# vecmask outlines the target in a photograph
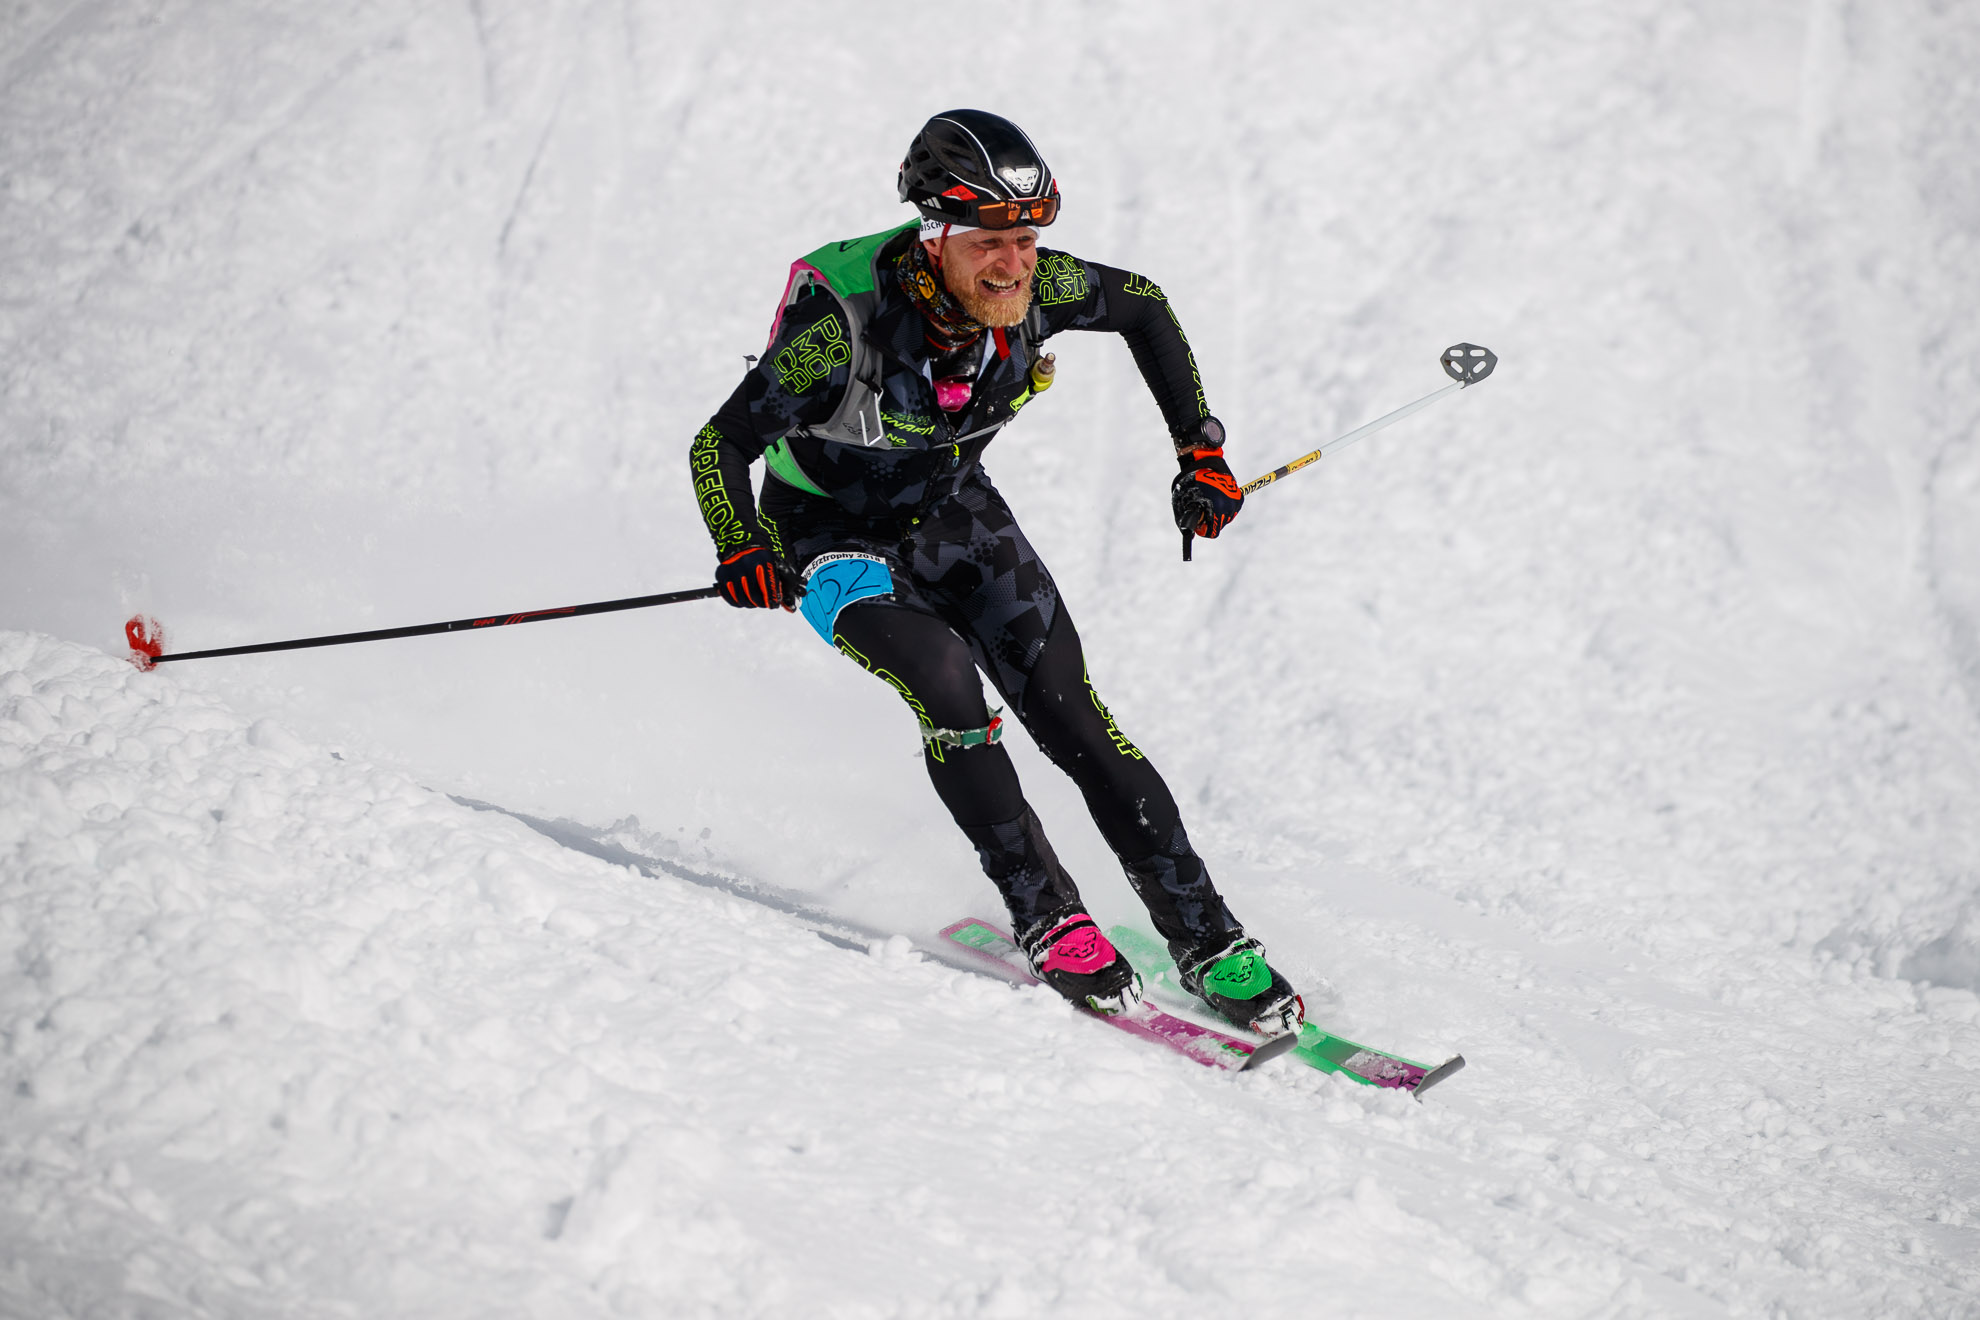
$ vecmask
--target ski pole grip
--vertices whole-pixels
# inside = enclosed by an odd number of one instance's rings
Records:
[[[1192,551],[1193,531],[1184,528],[1181,532],[1182,542],[1182,558],[1184,562],[1192,562]]]

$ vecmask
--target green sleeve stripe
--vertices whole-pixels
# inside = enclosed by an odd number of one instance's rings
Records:
[[[764,457],[765,464],[773,475],[785,483],[798,489],[823,498],[831,498],[806,476],[790,452],[786,440],[780,438],[765,450]]]

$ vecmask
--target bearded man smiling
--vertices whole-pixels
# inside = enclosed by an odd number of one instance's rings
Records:
[[[1032,278],[1037,262],[1037,232],[1029,227],[1002,231],[986,230],[954,235],[939,241],[939,262],[946,288],[959,299],[968,315],[985,327],[1007,327],[1019,324],[1029,310],[1032,299]]]

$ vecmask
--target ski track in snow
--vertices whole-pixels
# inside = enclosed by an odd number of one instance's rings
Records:
[[[21,2],[0,17],[0,944],[0,1316],[1137,1316],[1980,1316],[1980,421],[1974,116],[1980,21],[1962,5],[1807,3],[1250,7],[1241,22],[1178,5],[1011,7],[1009,64],[938,93],[903,69],[897,9],[737,7]],[[701,604],[524,629],[137,671],[115,659],[126,614],[157,612],[183,649],[638,594],[706,580],[683,450],[761,339],[792,255],[896,220],[888,181],[912,127],[949,103],[1004,109],[1032,129],[1067,190],[1053,245],[1151,275],[1176,305],[1245,477],[1437,387],[1436,351],[1467,338],[1502,354],[1499,376],[1260,495],[1229,534],[1178,564],[1159,417],[1117,342],[1062,337],[1059,386],[987,460],[1065,590],[1108,705],[1164,769],[1224,889],[1332,1030],[1416,1057],[1471,1060],[1423,1104],[1293,1067],[1218,1078],[1024,993],[919,957],[912,945],[994,899],[923,781],[899,701],[792,622]],[[1103,922],[1137,914],[1075,793],[1022,744],[1026,788]]]

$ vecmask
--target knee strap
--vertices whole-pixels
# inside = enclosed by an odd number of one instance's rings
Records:
[[[966,747],[997,744],[1001,741],[1004,723],[1001,708],[992,708],[990,723],[980,728],[966,730],[933,728],[927,725],[922,726],[921,737],[925,750],[931,745],[943,746]]]

